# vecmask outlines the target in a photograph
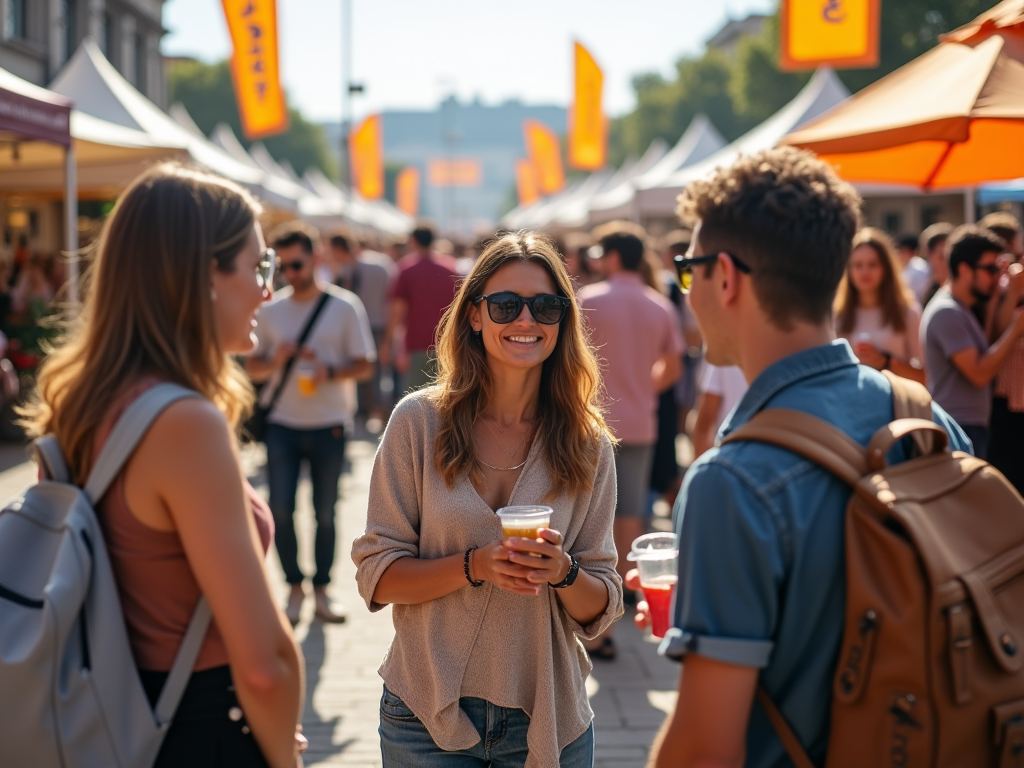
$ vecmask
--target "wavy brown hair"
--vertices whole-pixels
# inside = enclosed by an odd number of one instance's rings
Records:
[[[233,272],[236,258],[252,232],[261,209],[247,191],[226,180],[171,164],[162,164],[140,175],[123,193],[103,228],[86,289],[83,310],[39,370],[36,399],[23,409],[24,422],[33,436],[53,432],[64,452],[74,482],[83,484],[92,465],[94,436],[118,399],[143,377],[152,376],[196,390],[216,404],[234,426],[251,406],[254,392],[241,368],[222,350],[216,329],[210,282],[212,271]]]
[[[489,279],[505,265],[517,261],[537,264],[548,272],[558,294],[572,300],[559,327],[557,342],[551,355],[543,362],[537,412],[537,437],[542,440],[545,458],[553,482],[548,495],[552,499],[563,493],[574,496],[592,489],[601,435],[611,435],[597,401],[601,378],[596,358],[588,342],[571,279],[553,242],[541,234],[530,232],[504,233],[487,245],[439,323],[437,344],[438,386],[432,392],[442,421],[435,445],[435,465],[450,488],[463,472],[478,481],[483,479],[472,436],[473,426],[492,396],[493,382],[483,342],[472,330],[469,318],[473,298],[482,294]]]
[[[908,307],[907,289],[903,282],[901,273],[898,267],[892,240],[885,232],[873,227],[864,227],[857,233],[852,242],[852,250],[866,245],[874,251],[883,269],[883,279],[879,287],[879,296],[883,317],[883,322],[897,333],[904,333],[906,329],[906,315]],[[856,312],[860,298],[859,293],[850,276],[852,265],[852,258],[840,282],[834,304],[836,327],[839,334],[844,335],[852,333],[856,320]]]

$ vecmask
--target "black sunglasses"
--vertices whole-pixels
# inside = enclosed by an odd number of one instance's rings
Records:
[[[279,264],[279,268],[282,272],[293,271],[299,272],[306,266],[306,262],[303,260],[295,260],[288,262],[282,262]]]
[[[263,252],[259,261],[256,266],[257,279],[261,287],[266,288],[271,286],[277,260],[276,253],[273,249],[268,249]]]
[[[674,261],[680,290],[685,294],[689,292],[692,285],[693,271],[694,267],[704,264],[711,264],[716,263],[721,253],[730,258],[738,270],[747,274],[751,274],[751,269],[738,258],[727,252],[718,253],[692,257],[682,256],[675,256]]]
[[[991,275],[994,276],[998,275],[1000,271],[1000,267],[995,264],[989,264],[985,265],[978,265],[974,268],[977,270],[982,270],[987,272]]]
[[[532,316],[539,324],[556,325],[562,320],[571,300],[565,297],[551,294],[541,294],[530,297],[524,297],[508,290],[488,295],[480,295],[471,300],[474,305],[486,300],[490,319],[497,324],[510,324],[520,316],[524,305],[529,307]]]

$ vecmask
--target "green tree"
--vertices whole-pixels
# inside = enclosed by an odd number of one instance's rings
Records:
[[[197,61],[188,60],[174,63],[168,73],[169,103],[181,102],[201,130],[208,135],[219,122],[228,124],[247,148],[251,143],[243,135],[229,66],[226,61],[210,65]],[[309,168],[318,168],[330,178],[337,178],[337,166],[322,128],[306,120],[298,110],[289,107],[289,129],[284,133],[262,139],[269,152],[278,160],[287,159],[301,176]]]

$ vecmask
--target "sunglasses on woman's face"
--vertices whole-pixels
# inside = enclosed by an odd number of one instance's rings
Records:
[[[547,294],[541,294],[530,297],[524,297],[508,290],[488,295],[480,295],[471,300],[473,304],[479,304],[482,300],[487,302],[489,318],[496,324],[510,324],[520,316],[524,305],[529,307],[532,316],[539,324],[554,325],[560,323],[571,300],[562,296]]]
[[[267,288],[271,286],[277,260],[275,251],[272,249],[267,249],[262,255],[256,266],[257,279],[260,287]]]
[[[717,262],[720,253],[730,257],[737,270],[750,275],[751,269],[738,258],[726,252],[718,253],[692,257],[686,256],[675,256],[674,261],[677,273],[678,284],[682,293],[687,294],[692,287],[693,273],[694,267],[704,264],[712,264]]]

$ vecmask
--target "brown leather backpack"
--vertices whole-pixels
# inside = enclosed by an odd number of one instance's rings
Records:
[[[779,409],[764,410],[722,442],[757,441],[782,446],[828,469],[854,487],[844,522],[847,590],[844,634],[833,686],[827,768],[1024,768],[1024,500],[1000,473],[984,461],[960,452],[947,451],[947,433],[931,421],[931,398],[921,385],[891,376],[896,419],[875,433],[866,450],[837,428],[805,413]],[[757,696],[797,768],[815,768],[785,718],[762,688]],[[886,457],[896,442],[912,434],[919,457],[888,467]]]

